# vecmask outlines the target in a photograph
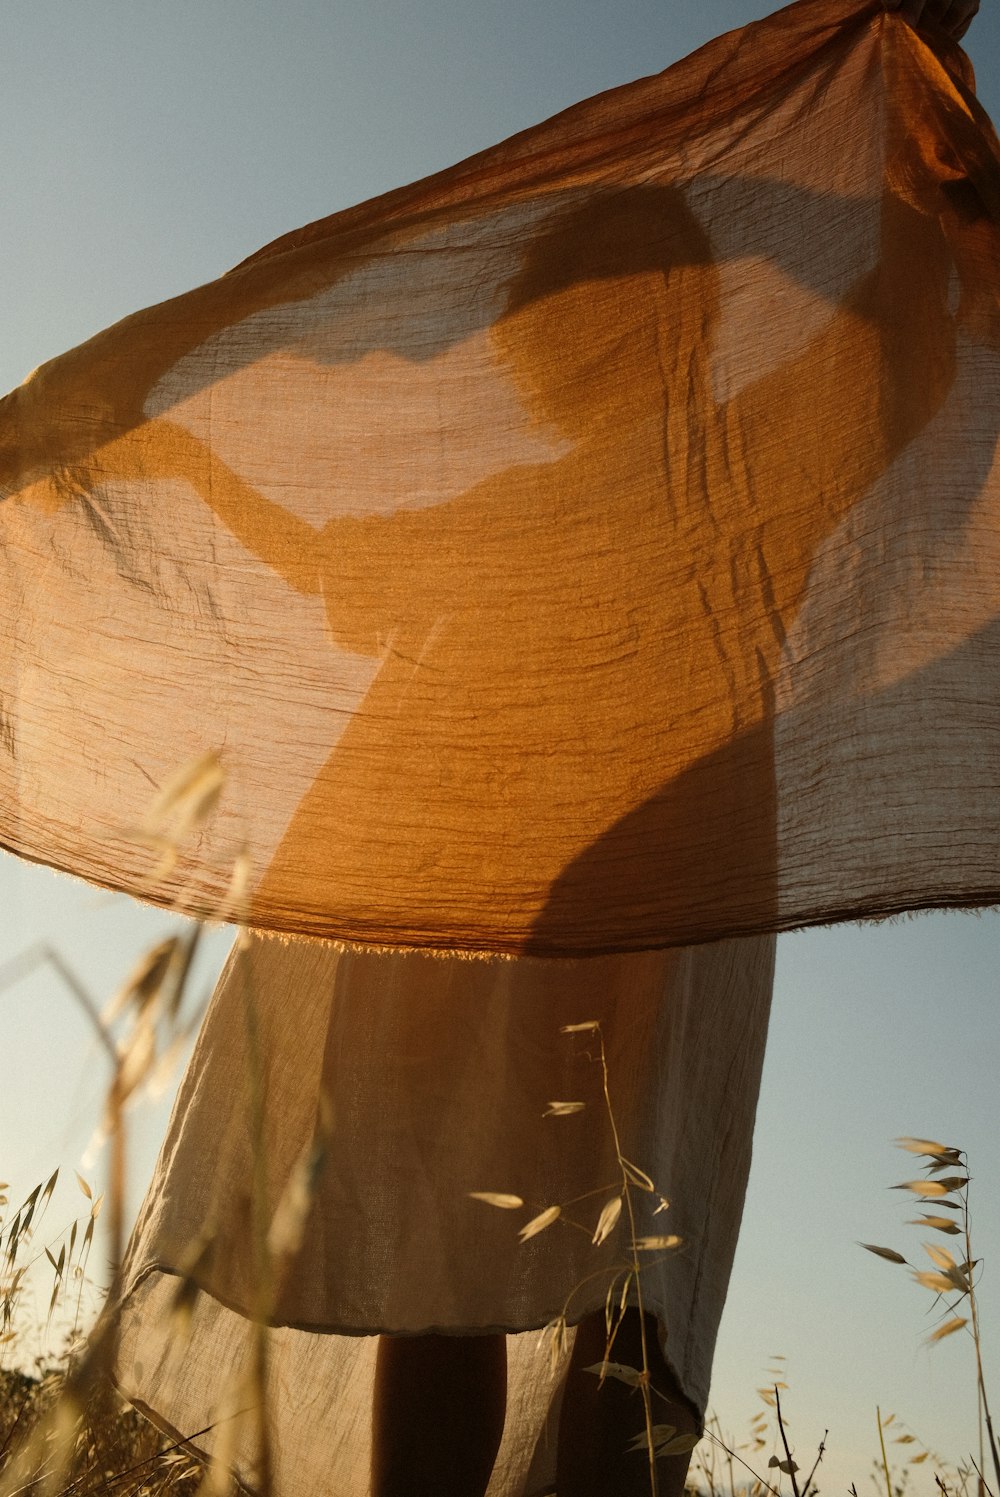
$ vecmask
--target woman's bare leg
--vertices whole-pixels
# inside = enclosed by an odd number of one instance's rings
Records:
[[[502,1334],[464,1335],[380,1336],[377,1355],[373,1405],[372,1497],[484,1497],[503,1431],[506,1406],[506,1337]]]
[[[567,1375],[561,1412],[557,1456],[557,1497],[650,1497],[648,1452],[626,1450],[635,1437],[646,1430],[641,1391],[608,1377],[601,1386],[597,1376],[583,1369],[603,1361],[607,1338],[604,1311],[598,1311],[579,1322]],[[645,1315],[647,1352],[652,1386],[670,1402],[652,1393],[653,1423],[675,1425],[679,1433],[695,1432],[700,1425],[695,1413],[677,1385],[660,1352],[656,1317]],[[639,1310],[628,1308],[608,1359],[642,1369]],[[690,1458],[684,1454],[656,1460],[659,1497],[681,1497]]]

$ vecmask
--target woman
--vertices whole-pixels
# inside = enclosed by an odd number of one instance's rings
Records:
[[[604,1358],[606,1300],[626,1308],[612,1359],[650,1370],[655,1422],[698,1430],[742,1206],[767,1021],[779,909],[776,693],[819,552],[944,408],[955,376],[957,317],[952,280],[977,205],[934,133],[885,129],[885,160],[858,168],[850,150],[823,176],[830,140],[801,143],[798,129],[838,82],[825,45],[840,28],[838,124],[862,101],[881,125],[888,111],[871,86],[886,18],[834,3],[796,16],[803,67],[788,68],[787,31],[771,29],[725,139],[711,142],[703,86],[693,87],[668,170],[633,119],[669,120],[673,99],[636,87],[609,137],[605,98],[560,136],[551,178],[499,147],[489,174],[473,161],[449,200],[406,198],[387,247],[375,205],[371,237],[296,235],[177,308],[142,317],[124,377],[114,329],[19,392],[10,451],[37,469],[15,514],[30,542],[73,510],[72,581],[92,601],[86,558],[97,554],[110,587],[128,577],[127,637],[204,676],[203,714],[223,695],[240,763],[250,763],[272,838],[249,933],[224,968],[124,1268],[119,1380],[134,1402],[195,1444],[214,1421],[214,1449],[253,1482],[257,1434],[235,1418],[248,1392],[228,1376],[253,1357],[256,1316],[273,1327],[255,1375],[264,1388],[278,1490],[417,1497],[628,1497],[648,1489],[646,1455],[626,1450],[645,1423],[635,1389],[587,1370]],[[430,947],[476,947],[472,922],[449,927],[449,856],[518,936],[483,947],[529,954],[480,962],[268,938],[295,918],[357,917],[337,930],[364,943],[364,919],[395,893]],[[677,1238],[629,1280],[619,1269],[626,1220],[599,1242],[598,1208],[621,1192],[621,1156],[654,1177],[652,1192],[636,1184],[636,1232]],[[398,391],[429,464],[416,478],[403,442],[356,462],[347,448],[385,417],[384,390]],[[976,6],[906,0],[904,20],[964,36]],[[193,544],[129,544],[140,496]],[[807,72],[803,93],[730,174],[718,165],[760,124],[760,93],[779,115]],[[518,1240],[526,1218],[474,1198],[486,1192],[562,1211],[545,1230]],[[273,733],[299,776],[285,801],[264,783]],[[634,932],[649,892],[668,891],[683,917]],[[511,894],[518,873],[548,900],[526,926]],[[680,1492],[688,1456],[659,1461],[662,1490]],[[708,68],[709,81],[743,63],[724,39]],[[635,847],[659,857],[654,878],[628,879]],[[482,459],[495,409],[505,436],[494,469]],[[119,644],[106,606],[87,654]],[[552,1383],[541,1327],[563,1320]],[[282,656],[284,614],[311,649]],[[724,340],[751,319],[765,351]],[[239,698],[272,708],[245,733]],[[253,688],[277,673],[290,707]],[[589,836],[569,824],[569,800],[593,817]],[[910,127],[924,73],[898,106]],[[29,416],[50,386],[49,428]],[[613,168],[622,139],[634,154],[620,179]],[[85,631],[60,630],[60,662]],[[706,537],[714,567],[688,565]],[[690,944],[658,950],[663,931]],[[353,672],[331,684],[331,660]]]

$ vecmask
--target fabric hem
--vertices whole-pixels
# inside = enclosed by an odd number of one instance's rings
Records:
[[[385,1335],[399,1336],[442,1335],[526,1334],[534,1330],[543,1331],[551,1322],[552,1317],[529,1324],[515,1325],[496,1323],[463,1326],[430,1324],[414,1329],[401,1330],[386,1326],[370,1326],[359,1328],[331,1322],[317,1323],[269,1316],[265,1324],[271,1329],[286,1329],[307,1334],[358,1337]],[[251,1323],[255,1321],[255,1315],[246,1307],[202,1283],[198,1279],[164,1263],[150,1262],[137,1273],[119,1300],[119,1307],[134,1295],[148,1277],[154,1274],[161,1274],[178,1279],[186,1278],[195,1284],[197,1289],[228,1311]],[[567,1325],[573,1327],[600,1305],[578,1312],[575,1318],[567,1318]],[[652,1311],[663,1325],[666,1321],[658,1312]]]
[[[470,1335],[494,1334],[519,1335],[545,1329],[548,1321],[526,1326],[482,1325],[471,1327],[437,1326],[431,1325],[419,1330],[401,1332],[375,1328],[362,1329],[269,1319],[267,1324],[270,1329],[288,1329],[310,1334],[338,1336],[412,1335],[435,1334]],[[197,1444],[198,1438],[214,1429],[214,1424],[206,1426],[192,1435],[185,1435],[165,1417],[158,1413],[140,1396],[127,1392],[117,1366],[112,1369],[111,1379],[120,1395],[145,1418],[165,1435],[203,1461],[210,1461],[212,1454]],[[660,1309],[650,1309],[657,1322],[658,1346],[670,1374],[694,1418],[699,1439],[704,1436],[707,1403],[704,1409],[688,1389],[687,1381],[668,1349],[666,1316]],[[153,1262],[146,1265],[132,1280],[118,1302],[119,1312],[153,1274],[163,1274],[179,1280],[185,1276],[167,1265]],[[234,1303],[199,1284],[198,1289],[223,1308],[252,1323],[252,1317]],[[553,1485],[523,1493],[521,1497],[558,1497]],[[248,1486],[234,1470],[231,1475],[241,1493],[256,1497],[256,1489]],[[587,1309],[566,1324],[573,1330],[592,1309]]]
[[[551,1315],[545,1320],[535,1320],[528,1325],[510,1325],[494,1322],[483,1325],[427,1325],[408,1331],[399,1331],[388,1326],[351,1326],[328,1322],[320,1324],[309,1320],[288,1320],[269,1316],[265,1323],[271,1331],[300,1331],[306,1335],[349,1335],[354,1338],[369,1335],[498,1335],[526,1335],[533,1331],[542,1331],[553,1322]],[[170,1278],[190,1277],[167,1263],[151,1262],[144,1265],[132,1279],[118,1302],[118,1313],[152,1274],[164,1274]],[[247,1322],[254,1323],[253,1312],[239,1302],[195,1280],[198,1291]],[[687,1392],[686,1381],[666,1351],[663,1334],[660,1338],[660,1350],[677,1385],[699,1419],[704,1419],[704,1413],[699,1413],[699,1403]],[[566,1325],[574,1328],[601,1305],[593,1305],[566,1317]],[[649,1310],[656,1318],[660,1331],[665,1332],[667,1316],[658,1310]]]

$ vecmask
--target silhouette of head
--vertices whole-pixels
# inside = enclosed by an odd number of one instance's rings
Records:
[[[555,421],[567,435],[585,436],[597,422],[616,421],[644,406],[659,410],[680,350],[705,342],[718,304],[717,277],[707,236],[677,188],[645,187],[601,194],[554,212],[550,225],[533,240],[521,272],[510,282],[505,313],[492,330],[493,340],[538,417]]]

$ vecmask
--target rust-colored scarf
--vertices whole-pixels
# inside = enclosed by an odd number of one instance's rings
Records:
[[[1000,172],[997,143],[958,48],[932,45],[876,2],[807,0],[720,39],[663,73],[595,97],[444,172],[286,236],[212,284],[131,317],[39,370],[0,405],[0,843],[21,855],[198,916],[235,911],[257,928],[396,948],[571,955],[673,945],[926,905],[977,904],[1000,899],[1000,479],[994,458],[1000,419]]]

